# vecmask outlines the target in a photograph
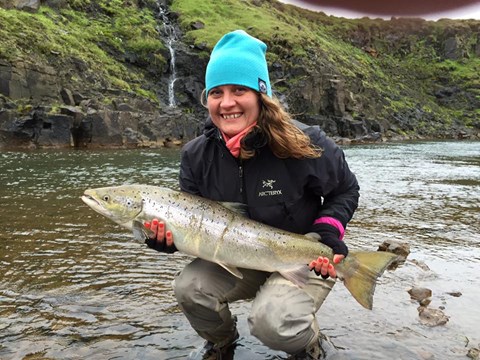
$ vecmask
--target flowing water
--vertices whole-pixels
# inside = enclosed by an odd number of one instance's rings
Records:
[[[159,33],[163,35],[165,42],[170,54],[169,66],[169,70],[170,74],[168,84],[169,106],[172,107],[176,107],[176,104],[174,87],[176,79],[176,70],[175,45],[179,37],[175,24],[172,23],[168,15],[168,6],[162,5],[161,1],[157,1],[159,12],[159,20],[161,24],[159,27]]]
[[[177,187],[179,150],[161,150],[0,152],[0,359],[182,359],[203,342],[190,327],[176,305],[171,288],[172,277],[191,259],[178,254],[168,256],[149,249],[134,241],[128,232],[84,205],[80,198],[85,188],[130,183],[141,183]],[[356,303],[341,284],[337,284],[318,314],[320,327],[339,349],[331,359],[465,359],[469,349],[480,345],[480,142],[426,142],[346,147],[347,158],[361,185],[360,206],[348,228],[346,238],[351,248],[376,249],[385,239],[408,243],[412,249],[409,259],[428,265],[429,270],[410,261],[395,271],[385,273],[377,287],[372,311],[366,310]],[[232,305],[233,312],[239,316],[239,327],[242,337],[235,358],[244,360],[285,359],[286,354],[269,350],[248,333],[246,321],[250,303],[246,301]],[[420,324],[416,304],[406,292],[413,286],[427,287],[433,291],[431,308],[442,308],[450,321],[444,326],[430,327]]]

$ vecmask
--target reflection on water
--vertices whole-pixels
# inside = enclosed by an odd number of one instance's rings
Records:
[[[202,342],[188,324],[176,305],[171,288],[172,277],[190,259],[182,255],[165,256],[134,242],[129,233],[95,213],[79,200],[85,188],[127,183],[144,183],[177,187],[179,150],[159,150],[0,152],[0,359],[134,359],[181,359]],[[340,349],[337,355],[347,359],[441,359],[464,358],[469,347],[480,347],[479,268],[480,258],[480,142],[431,142],[346,147],[347,158],[361,185],[361,204],[347,232],[350,247],[374,249],[385,240],[396,240],[409,243],[412,250],[411,258],[426,263],[431,270],[426,271],[408,261],[402,268],[384,275],[377,287],[373,312],[362,309],[339,283],[318,314],[320,326]],[[413,286],[425,286],[433,290],[432,307],[443,307],[450,320],[445,327],[429,328],[419,324],[416,303],[411,302],[407,290]],[[239,316],[239,326],[243,337],[236,358],[245,360],[282,359],[286,354],[270,351],[249,334],[246,319],[250,303],[242,302],[231,306]],[[447,293],[462,292],[459,298]]]

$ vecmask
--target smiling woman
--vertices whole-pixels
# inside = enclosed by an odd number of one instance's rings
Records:
[[[280,350],[292,355],[292,359],[320,359],[322,340],[315,322],[315,314],[335,283],[329,279],[337,277],[335,266],[353,257],[343,239],[346,226],[357,206],[359,188],[355,176],[347,166],[342,150],[316,126],[309,126],[294,121],[273,94],[269,77],[265,43],[242,30],[236,30],[222,36],[213,49],[206,69],[204,98],[210,116],[206,123],[204,133],[183,146],[180,168],[180,187],[183,192],[216,201],[244,203],[250,219],[277,229],[301,235],[314,232],[315,238],[326,247],[329,258],[317,250],[310,251],[300,263],[306,271],[306,284],[301,289],[285,278],[267,275],[268,270],[252,267],[244,269],[241,279],[205,257],[198,257],[185,267],[174,279],[174,291],[180,308],[198,334],[206,340],[205,345],[192,354],[191,359],[212,359],[227,356],[231,359],[239,335],[235,318],[228,307],[239,300],[254,299],[248,319],[250,332],[271,349]],[[171,231],[163,231],[169,226],[169,220],[152,218],[147,246],[162,252],[179,242],[178,250],[182,250],[181,239]],[[274,250],[269,240],[261,245],[268,253]],[[298,241],[292,241],[292,252],[298,253]],[[243,236],[239,236],[246,245],[251,242]],[[220,231],[222,240],[229,237]],[[242,254],[236,252],[237,258],[242,258]]]
[[[260,111],[260,105],[257,93],[246,87],[234,85],[224,85],[212,89],[208,95],[208,108],[212,121],[223,133],[228,147],[228,141],[240,133],[244,135],[256,124]],[[240,144],[238,141],[238,150],[240,150]]]
[[[446,0],[442,1],[432,0],[426,0],[420,1],[414,0],[394,1],[372,0],[364,1],[350,0],[281,0],[282,2],[319,11],[325,11],[333,15],[344,16],[345,12],[359,16],[369,15],[390,16],[403,16],[432,17],[428,15],[443,13],[441,17],[460,18],[480,18],[480,10],[478,4],[478,0]],[[465,16],[461,13],[464,8]],[[356,17],[351,15],[347,17]]]

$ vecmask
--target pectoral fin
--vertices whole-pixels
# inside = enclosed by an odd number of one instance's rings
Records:
[[[220,263],[218,263],[218,264],[230,273],[236,277],[243,279],[243,275],[238,269],[238,268],[224,264]]]
[[[148,238],[150,234],[148,233],[154,233],[148,229],[147,230],[141,221],[135,220],[132,222],[132,230],[134,238],[139,241],[143,243],[144,243],[146,238]]]

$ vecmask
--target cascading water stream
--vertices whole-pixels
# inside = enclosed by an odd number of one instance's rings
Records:
[[[159,27],[159,33],[164,37],[166,45],[169,50],[170,54],[170,60],[169,67],[170,73],[168,85],[169,107],[176,107],[175,95],[174,90],[174,85],[176,80],[175,57],[175,50],[174,45],[178,39],[178,34],[175,25],[171,21],[167,15],[168,10],[166,6],[161,3],[161,1],[157,2],[159,9],[159,17],[163,24],[163,26]]]

